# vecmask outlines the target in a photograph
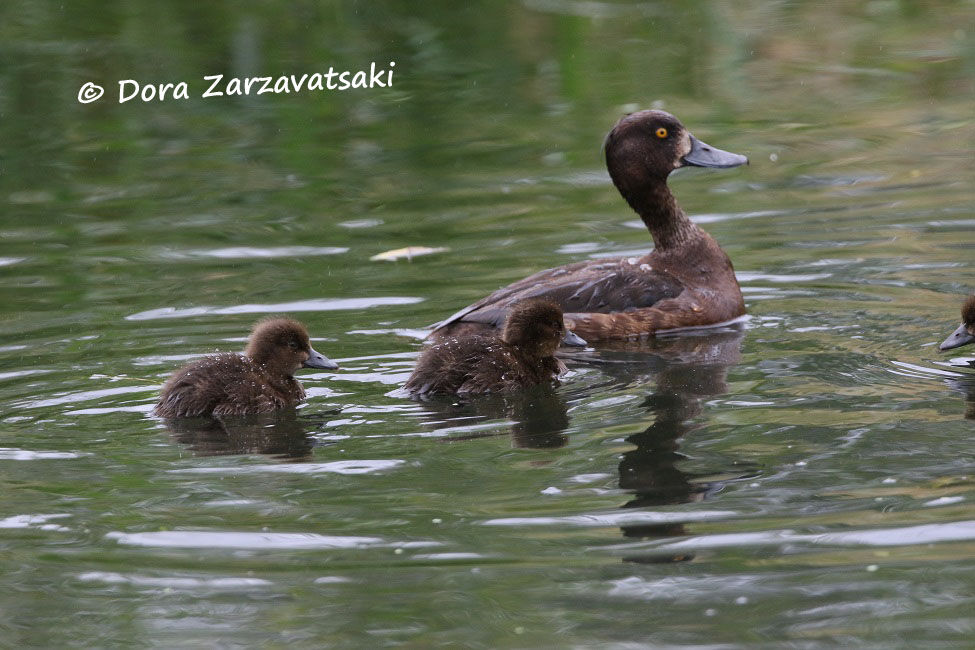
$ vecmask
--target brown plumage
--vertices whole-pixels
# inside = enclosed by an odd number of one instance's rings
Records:
[[[585,345],[584,341],[565,329],[562,310],[553,302],[541,300],[528,300],[513,306],[500,336],[469,335],[448,338],[425,350],[421,355],[414,371],[403,388],[416,395],[445,394],[469,394],[511,391],[550,381],[564,370],[564,365],[553,356],[561,341],[571,345]]]
[[[607,136],[605,148],[608,171],[620,193],[643,220],[655,242],[655,250],[641,258],[589,260],[542,271],[499,290],[436,325],[432,337],[439,339],[462,333],[483,332],[499,327],[512,305],[527,298],[545,298],[559,305],[565,313],[566,325],[587,340],[632,339],[668,329],[718,324],[745,314],[744,304],[732,263],[713,238],[689,220],[672,195],[665,181],[673,170],[683,166],[730,167],[748,163],[746,157],[712,148],[693,137],[674,116],[662,111],[641,111],[622,118]]]
[[[305,327],[299,322],[284,318],[274,318],[259,322],[253,328],[244,354],[226,353],[204,357],[174,372],[164,385],[154,411],[157,416],[169,418],[215,415],[241,415],[267,412],[298,404],[305,396],[303,388],[293,375],[301,367],[334,369],[338,366],[312,348]]]
[[[943,351],[949,350],[969,344],[975,343],[975,294],[972,294],[963,305],[961,311],[962,323],[953,333],[940,344],[939,349]]]

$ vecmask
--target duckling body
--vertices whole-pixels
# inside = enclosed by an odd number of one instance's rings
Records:
[[[335,369],[337,365],[311,348],[308,335],[303,325],[290,319],[277,318],[259,322],[253,330],[244,354],[226,353],[204,357],[176,371],[164,384],[154,411],[157,416],[169,418],[182,417],[257,414],[294,406],[304,399],[305,393],[301,385],[293,375],[301,367]]]
[[[472,394],[508,391],[535,385],[554,378],[558,373],[558,366],[554,357],[539,359],[531,358],[516,347],[505,343],[497,337],[475,335],[448,339],[425,351],[418,363],[418,368],[404,386],[409,391],[420,394]]]
[[[550,301],[532,300],[521,302],[513,307],[500,337],[476,334],[460,335],[443,340],[422,352],[415,369],[403,388],[414,395],[471,394],[513,391],[554,380],[566,367],[553,356],[561,341],[571,345],[585,345],[584,341],[565,329],[562,310]]]
[[[957,348],[968,344],[975,343],[975,293],[966,300],[961,309],[962,323],[953,333],[940,344],[939,349],[945,351]]]
[[[545,270],[514,283],[461,310],[435,326],[432,336],[438,339],[460,333],[484,332],[500,327],[513,303],[538,297],[552,301],[564,310],[566,326],[587,340],[630,339],[650,335],[659,330],[712,325],[730,321],[746,313],[743,300],[731,261],[713,238],[689,220],[667,187],[666,178],[675,169],[683,166],[730,167],[748,163],[746,157],[712,148],[693,137],[674,116],[662,111],[642,111],[622,118],[606,138],[607,165],[613,182],[632,208],[640,215],[655,241],[655,249],[644,257],[589,260]]]

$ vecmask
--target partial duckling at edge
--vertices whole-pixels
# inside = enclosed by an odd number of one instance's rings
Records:
[[[404,386],[405,390],[415,395],[456,394],[471,394],[513,391],[551,381],[566,370],[565,365],[553,355],[561,343],[572,346],[585,346],[586,342],[565,327],[562,310],[554,302],[543,300],[529,300],[520,302],[511,308],[500,336],[470,334],[447,338],[427,349],[421,354],[414,372]]]
[[[945,351],[957,348],[968,344],[975,343],[975,293],[966,300],[961,309],[962,322],[960,326],[940,344],[939,349]]]
[[[154,411],[157,416],[168,418],[201,416],[240,415],[263,413],[297,405],[305,396],[305,391],[294,375],[299,368],[337,369],[336,364],[312,348],[306,328],[299,322],[285,318],[273,318],[258,322],[252,329],[244,354],[226,353],[204,357],[174,372],[164,385]]]
[[[588,341],[643,338],[661,330],[715,325],[733,320],[745,313],[744,301],[730,260],[712,237],[693,223],[679,206],[666,184],[670,172],[685,166],[725,168],[747,164],[747,157],[713,148],[692,136],[676,117],[661,110],[647,110],[624,116],[612,129],[605,141],[606,164],[613,182],[628,204],[638,213],[654,240],[655,249],[643,257],[589,260],[542,271],[498,290],[437,324],[431,335],[438,339],[464,332],[484,332],[500,327],[513,304],[529,298],[546,298],[564,309],[566,326]]]

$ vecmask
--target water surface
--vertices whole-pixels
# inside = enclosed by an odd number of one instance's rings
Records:
[[[973,282],[975,54],[971,3],[643,3],[539,2],[448,5],[262,3],[260,8],[13,0],[0,9],[0,425],[1,637],[18,647],[373,646],[573,647],[967,647],[975,628],[974,351],[937,352]],[[600,157],[600,139],[623,111],[664,106],[707,143],[751,157],[747,169],[674,174],[670,183],[689,215],[715,236],[736,263],[750,317],[734,326],[572,353],[570,374],[556,391],[462,403],[450,399],[419,403],[395,396],[421,348],[421,329],[492,290],[542,268],[590,257],[643,254],[653,243],[610,184]],[[240,349],[254,319],[284,312],[306,321],[318,349],[342,365],[339,371],[302,373],[310,399],[301,409],[274,417],[169,425],[148,415],[159,387],[173,368],[208,351]],[[357,68],[395,59],[397,80],[390,89],[149,103],[76,102],[81,84],[131,78],[152,82]],[[407,245],[445,250],[391,262],[369,258]]]

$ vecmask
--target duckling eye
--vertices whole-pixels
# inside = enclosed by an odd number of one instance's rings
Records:
[[[298,349],[299,347],[298,343],[295,341],[290,341],[287,346],[293,349]]]
[[[662,139],[667,137],[668,133],[667,129],[663,127],[659,127],[655,132],[655,134],[658,138]]]

